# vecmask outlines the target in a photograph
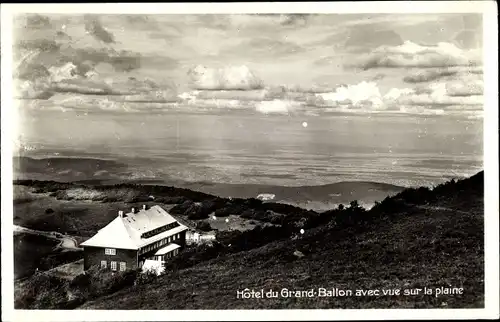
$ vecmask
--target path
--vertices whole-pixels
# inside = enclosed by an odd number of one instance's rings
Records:
[[[56,249],[60,248],[64,250],[82,250],[78,246],[76,239],[68,235],[65,235],[58,232],[54,232],[35,230],[20,226],[14,224],[14,233],[25,233],[38,235],[43,236],[47,238],[59,241],[59,244],[54,248]]]

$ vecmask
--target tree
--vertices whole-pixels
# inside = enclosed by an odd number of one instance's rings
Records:
[[[350,202],[350,207],[354,209],[355,209],[359,208],[359,204],[357,200],[354,200]]]
[[[338,207],[339,210],[343,210],[344,209],[344,205],[343,204],[339,204]]]

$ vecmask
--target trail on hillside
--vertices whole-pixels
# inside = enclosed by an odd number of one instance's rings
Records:
[[[38,235],[43,236],[50,239],[59,241],[59,245],[55,246],[54,250],[58,249],[69,250],[82,250],[78,246],[78,244],[75,238],[68,235],[64,235],[58,232],[53,232],[36,230],[16,225],[14,225],[14,234],[19,233],[24,233]]]

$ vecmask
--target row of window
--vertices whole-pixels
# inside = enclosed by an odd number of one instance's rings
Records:
[[[112,261],[111,260],[110,265],[111,270],[116,271],[117,269],[117,263],[116,261]],[[121,262],[120,261],[119,266],[120,271],[125,271],[126,269],[126,262]],[[101,263],[101,268],[106,269],[107,267],[107,262],[106,260],[102,260]]]
[[[105,248],[105,255],[116,255],[116,249],[109,248]]]
[[[180,233],[179,233],[169,237],[167,237],[149,245],[141,249],[139,253],[141,254],[146,253],[152,250],[157,249],[174,241],[179,239],[180,237]]]
[[[141,238],[148,238],[163,232],[174,228],[179,226],[179,224],[178,222],[174,222],[157,228],[153,230],[146,232],[141,235]]]
[[[173,251],[166,254],[162,255],[153,256],[153,260],[161,261],[165,261],[165,260],[173,257],[179,254],[179,249],[177,249],[173,250]]]

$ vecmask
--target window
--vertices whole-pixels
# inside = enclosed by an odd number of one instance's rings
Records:
[[[105,249],[105,254],[108,255],[116,255],[116,249],[108,248]]]
[[[111,261],[111,269],[114,271],[118,270],[117,269],[117,262],[115,261]]]
[[[103,269],[106,269],[107,267],[107,261],[103,260],[102,259],[100,267]]]
[[[126,262],[120,262],[120,271],[125,271],[126,269]]]

